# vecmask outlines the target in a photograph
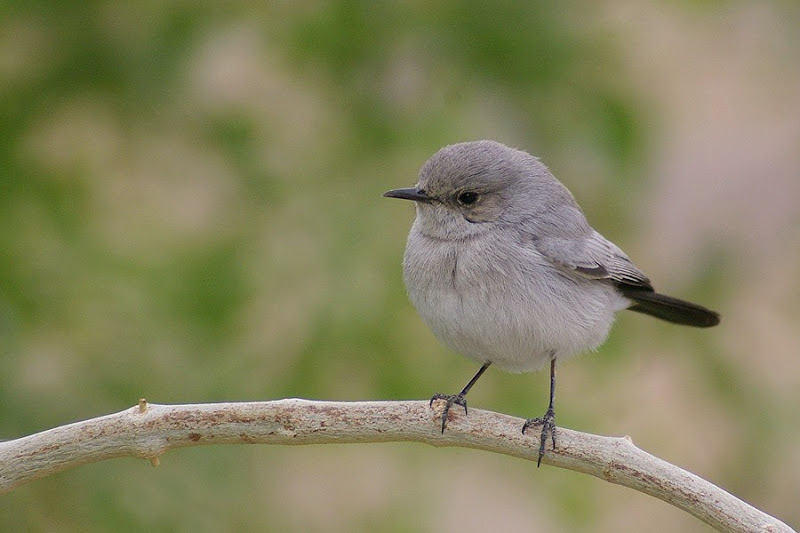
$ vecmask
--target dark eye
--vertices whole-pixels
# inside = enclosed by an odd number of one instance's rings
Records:
[[[459,194],[457,198],[458,202],[464,205],[470,205],[476,202],[478,198],[478,194],[474,192],[470,191],[466,191]]]

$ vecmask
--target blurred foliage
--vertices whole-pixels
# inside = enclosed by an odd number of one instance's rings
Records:
[[[594,20],[600,5],[585,1],[567,6],[537,2],[279,2],[266,5],[98,1],[5,3],[0,8],[0,436],[7,439],[125,408],[143,396],[156,403],[270,399],[291,396],[347,400],[418,398],[461,388],[475,367],[440,347],[416,317],[402,287],[400,264],[410,211],[379,196],[387,188],[413,184],[418,167],[440,146],[461,140],[492,137],[542,156],[584,201],[588,216],[599,227],[624,229],[648,154],[650,117],[622,66],[618,38]],[[88,466],[25,486],[0,500],[0,529],[9,531],[272,530],[428,530],[409,511],[423,504],[400,491],[439,479],[428,473],[443,459],[424,448],[353,448],[357,451],[330,450],[201,449],[172,452],[157,471],[135,460]],[[339,459],[342,471],[323,473],[344,478],[365,458],[389,472],[383,501],[305,512],[303,506],[325,505],[305,496],[331,481],[302,471],[325,454]],[[549,484],[555,528],[589,530],[607,486],[543,470],[540,484]],[[531,417],[545,407],[546,378],[495,375],[477,387],[471,404]],[[621,333],[582,364],[609,382],[629,358],[630,344]],[[746,409],[750,397],[740,396],[720,354],[709,348],[708,379],[733,404]],[[598,411],[561,395],[561,419],[579,428]],[[510,479],[527,466],[492,457],[487,463]],[[589,165],[594,171],[586,186],[596,194],[582,195],[574,177]],[[425,516],[437,516],[436,490],[425,488],[430,500]],[[337,520],[315,523],[314,514],[334,513]],[[701,349],[702,336],[689,334],[694,349]],[[698,294],[707,276],[698,271]],[[639,322],[619,327],[631,334]],[[659,328],[643,332],[668,337]]]

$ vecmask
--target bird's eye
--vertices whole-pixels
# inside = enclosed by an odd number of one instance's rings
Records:
[[[478,194],[474,192],[470,191],[466,191],[459,194],[457,198],[458,202],[463,205],[470,205],[476,202],[478,198]]]

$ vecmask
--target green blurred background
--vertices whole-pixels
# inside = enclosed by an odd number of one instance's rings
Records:
[[[205,4],[189,2],[5,2],[0,5],[0,438],[9,439],[130,407],[142,396],[155,403],[190,403],[299,397],[344,400],[429,398],[433,392],[457,392],[477,367],[437,344],[407,301],[401,279],[401,259],[412,207],[381,198],[383,190],[414,184],[420,164],[445,143],[490,137],[537,154],[575,194],[593,225],[624,248],[662,291],[702,302],[723,312],[723,325],[707,332],[676,327],[624,313],[603,349],[561,366],[557,406],[560,425],[589,432],[631,436],[642,448],[701,475],[790,524],[800,525],[800,172],[800,6],[795,2],[584,1],[568,4],[525,2],[298,2]],[[285,448],[262,446],[205,447],[168,452],[156,470],[143,460],[125,459],[88,465],[26,485],[0,498],[0,531],[528,531],[709,531],[707,526],[663,503],[589,477],[484,453],[398,444]],[[510,375],[490,370],[470,396],[471,405],[526,417],[542,414],[548,393],[545,374]]]

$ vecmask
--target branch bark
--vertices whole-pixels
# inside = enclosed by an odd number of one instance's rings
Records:
[[[327,402],[296,399],[263,402],[174,405],[148,404],[144,399],[136,406],[121,412],[59,427],[11,441],[0,442],[0,495],[27,482],[84,464],[124,456],[133,456],[148,459],[157,467],[160,455],[173,448],[214,444],[270,444],[287,445],[413,441],[438,446],[455,446],[479,449],[535,461],[538,453],[538,434],[521,435],[522,419],[472,408],[467,417],[454,409],[444,435],[440,431],[441,401],[430,408],[427,401],[366,402]],[[749,505],[713,484],[636,448],[629,437],[606,437],[557,428],[557,449],[547,451],[543,463],[584,473],[649,494],[686,511],[717,529],[726,532],[793,532],[789,526]]]

